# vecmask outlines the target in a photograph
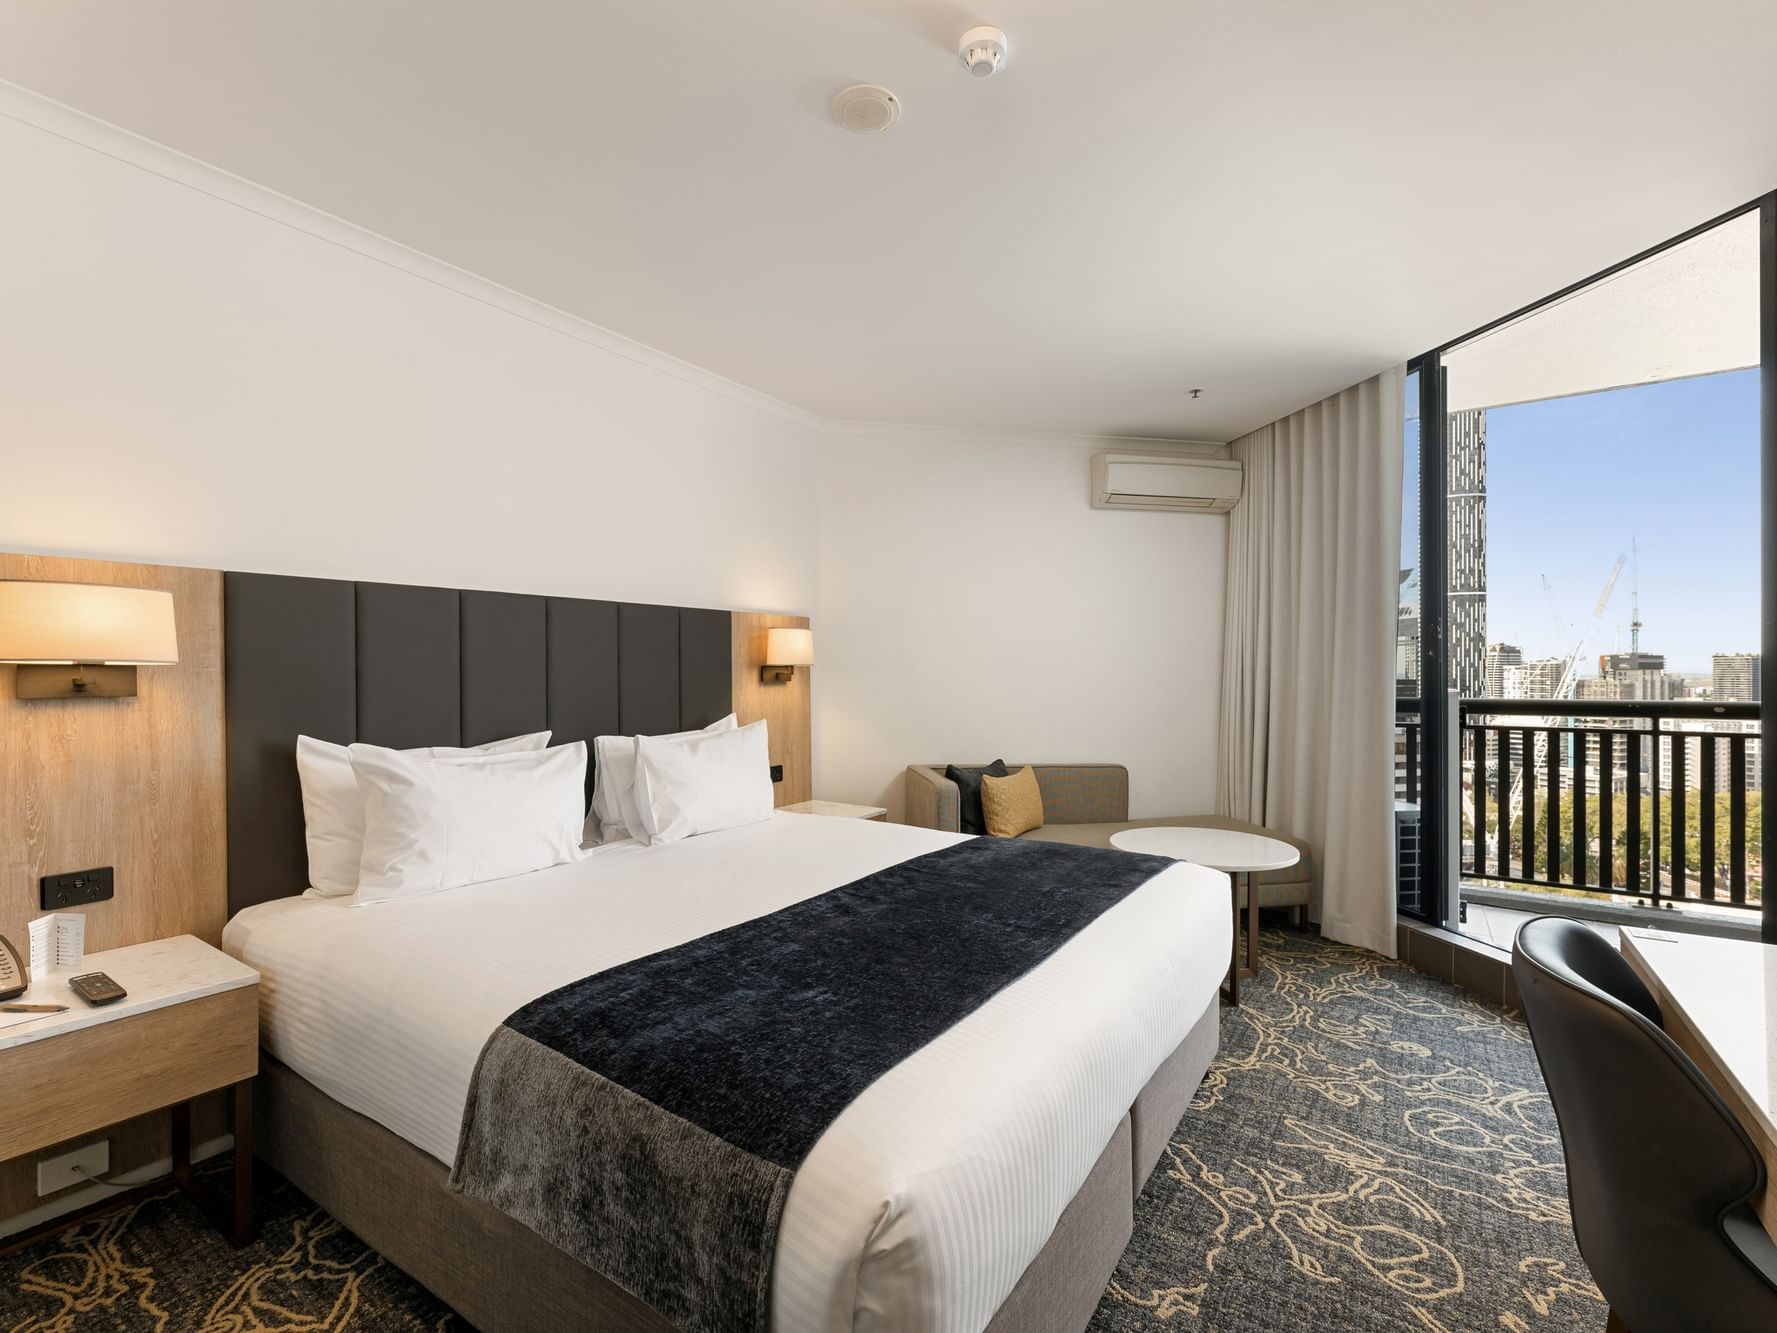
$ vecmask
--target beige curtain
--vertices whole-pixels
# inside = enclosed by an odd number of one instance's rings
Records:
[[[1244,490],[1230,520],[1217,809],[1308,840],[1317,860],[1311,915],[1327,937],[1394,956],[1393,819],[1395,652],[1401,509],[1404,370],[1396,368],[1234,442],[1231,454],[1245,465]]]

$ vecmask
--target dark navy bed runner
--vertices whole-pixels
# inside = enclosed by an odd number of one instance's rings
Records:
[[[492,1204],[638,1296],[685,1333],[765,1333],[777,1225],[793,1173],[825,1130],[868,1086],[1047,958],[1103,913],[1173,862],[1167,858],[1061,844],[979,838],[912,859],[774,913],[571,983],[520,1008],[488,1039],[471,1086],[451,1185]]]

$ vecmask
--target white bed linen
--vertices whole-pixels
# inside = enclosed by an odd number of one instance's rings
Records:
[[[1138,889],[1038,967],[870,1087],[822,1136],[794,1178],[781,1221],[772,1292],[773,1333],[978,1333],[1042,1246],[1134,1097],[1208,1004],[1228,963],[1231,926],[1226,876],[1181,862]],[[469,1082],[484,1040],[515,1008],[564,983],[788,905],[962,838],[913,827],[782,813],[762,823],[651,848],[620,841],[568,865],[433,896],[352,909],[333,899],[294,896],[246,909],[226,926],[223,947],[259,972],[263,1045],[318,1088],[448,1164],[454,1157]]]

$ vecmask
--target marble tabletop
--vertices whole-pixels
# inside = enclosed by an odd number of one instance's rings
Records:
[[[260,974],[227,954],[188,934],[87,954],[78,968],[34,974],[31,987],[23,994],[3,1003],[52,1003],[68,1005],[65,1012],[34,1016],[0,1012],[0,1052],[50,1037],[256,983]],[[68,988],[68,978],[96,971],[108,974],[128,992],[125,998],[103,1006],[91,1006]]]
[[[1201,827],[1173,827],[1162,826],[1125,830],[1112,835],[1109,842],[1120,850],[1168,856],[1229,873],[1241,873],[1282,869],[1296,864],[1300,858],[1298,850],[1290,844],[1277,839],[1241,831]]]
[[[795,803],[781,808],[785,812],[833,817],[863,819],[875,819],[886,815],[887,810],[883,807],[828,801],[816,799]]]

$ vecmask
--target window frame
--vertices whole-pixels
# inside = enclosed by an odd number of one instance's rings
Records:
[[[1777,189],[1413,357],[1406,368],[1419,373],[1419,550],[1420,900],[1431,923],[1452,926],[1460,904],[1452,846],[1459,822],[1451,817],[1457,802],[1448,780],[1452,762],[1452,705],[1449,693],[1448,620],[1447,376],[1444,355],[1473,340],[1551,305],[1728,222],[1754,212],[1759,215],[1760,429],[1760,562],[1761,672],[1777,659]],[[1767,879],[1761,886],[1761,939],[1777,945],[1777,893]],[[1777,865],[1777,825],[1761,817],[1760,857],[1763,868]],[[1761,762],[1761,809],[1768,812],[1777,789],[1776,763]],[[1760,688],[1760,737],[1771,737],[1776,716],[1769,690]]]

